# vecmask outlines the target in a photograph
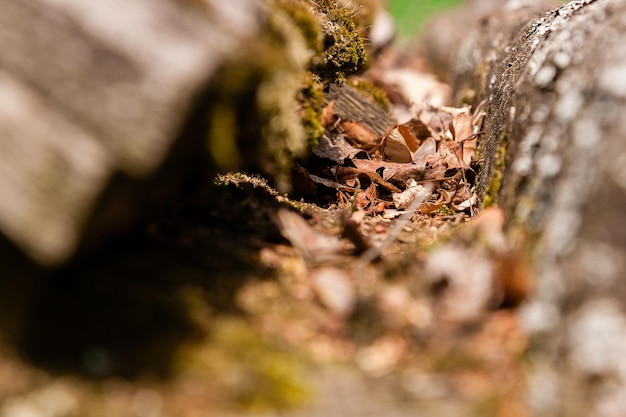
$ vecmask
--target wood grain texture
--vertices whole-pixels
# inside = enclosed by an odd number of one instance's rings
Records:
[[[143,178],[160,166],[182,127],[198,95],[217,68],[236,51],[236,46],[258,33],[263,13],[255,0],[240,0],[225,2],[207,1],[202,11],[191,2],[169,0],[103,1],[87,2],[72,0],[3,0],[0,21],[0,141],[0,230],[41,264],[56,264],[68,258],[73,252],[81,233],[81,227],[113,173],[121,172],[132,178]]]

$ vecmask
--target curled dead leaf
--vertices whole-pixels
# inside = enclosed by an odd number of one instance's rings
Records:
[[[387,134],[383,138],[381,145],[382,153],[385,161],[400,163],[407,163],[412,162],[411,152],[408,146],[405,138],[398,127],[395,127]]]

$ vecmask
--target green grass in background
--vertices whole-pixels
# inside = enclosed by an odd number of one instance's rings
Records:
[[[463,0],[388,0],[388,8],[396,22],[399,37],[405,39],[415,36],[424,20],[435,12],[463,3]]]

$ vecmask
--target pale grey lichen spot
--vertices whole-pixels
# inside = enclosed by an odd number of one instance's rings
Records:
[[[536,286],[536,291],[540,298],[540,300],[546,301],[550,301],[552,305],[555,305],[555,301],[563,297],[566,291],[566,283],[559,265],[554,264],[554,260],[546,260],[546,262],[539,270]],[[545,252],[547,251],[540,248],[540,251]]]
[[[529,174],[532,167],[532,158],[530,154],[525,154],[518,157],[513,164],[512,168],[514,172],[521,176],[525,176]]]
[[[545,121],[548,116],[550,112],[550,107],[546,104],[541,104],[541,105],[537,107],[532,116],[532,121],[536,123],[541,123]]]
[[[624,270],[624,261],[621,254],[611,246],[601,242],[582,242],[577,254],[574,258],[582,271],[587,283],[595,287],[607,287],[618,279],[620,272]]]
[[[535,299],[521,307],[518,313],[519,320],[521,325],[526,332],[531,335],[550,332],[556,329],[561,319],[561,315],[554,302],[553,302],[536,298]]]
[[[560,172],[562,164],[561,158],[557,154],[549,153],[539,156],[537,162],[537,167],[540,175],[546,178],[550,178],[556,176]]]
[[[572,58],[570,53],[563,50],[562,50],[558,52],[553,56],[552,60],[557,67],[562,69],[563,68],[567,67],[570,63]]]
[[[575,237],[581,223],[581,217],[576,208],[566,207],[561,207],[558,213],[552,216],[546,227],[544,238],[546,247],[552,248],[555,253],[565,254],[572,249]]]
[[[574,120],[585,102],[580,90],[571,85],[564,91],[563,91],[554,107],[556,117],[564,122],[568,122]]]
[[[598,146],[602,138],[601,130],[597,125],[595,121],[587,119],[580,119],[573,124],[573,136],[574,144],[585,149],[589,149]]]
[[[606,298],[593,298],[586,302],[572,318],[569,326],[568,339],[571,350],[571,360],[578,369],[591,375],[603,375],[617,371],[623,377],[626,373],[626,358],[624,354],[626,350],[626,319],[618,303],[614,300]]]
[[[546,65],[540,69],[535,75],[534,80],[536,85],[543,88],[548,87],[555,77],[557,72],[556,68],[552,65]]]
[[[616,62],[606,67],[601,73],[598,78],[598,87],[605,92],[615,96],[616,95],[620,97],[626,97],[626,62],[622,61],[620,62]]]

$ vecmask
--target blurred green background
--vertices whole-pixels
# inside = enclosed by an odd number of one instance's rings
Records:
[[[415,35],[426,18],[438,11],[455,6],[464,2],[463,0],[388,0],[388,8],[397,23],[398,35],[401,39],[405,39]]]

